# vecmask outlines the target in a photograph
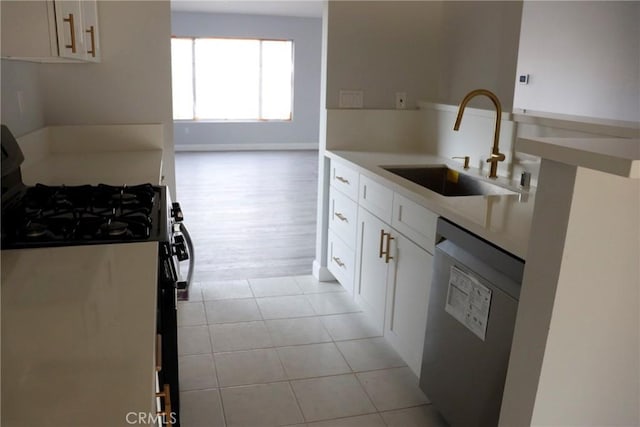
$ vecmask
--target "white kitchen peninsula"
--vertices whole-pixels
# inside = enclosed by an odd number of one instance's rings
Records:
[[[640,139],[605,139],[523,138],[518,140],[516,149],[542,158],[529,246],[500,421],[501,426],[526,425],[640,425]]]

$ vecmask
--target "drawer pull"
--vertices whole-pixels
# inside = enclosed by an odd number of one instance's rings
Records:
[[[91,56],[95,58],[96,56],[95,35],[95,29],[93,25],[89,27],[89,29],[85,31],[90,35],[91,45],[91,50],[88,50],[87,53],[92,55]]]
[[[385,263],[387,263],[388,264],[390,260],[394,259],[393,256],[390,255],[391,251],[391,241],[394,240],[390,233],[387,233],[387,240],[385,256]]]
[[[156,393],[156,397],[163,398],[164,402],[164,407],[163,411],[157,412],[157,416],[158,415],[166,417],[166,425],[173,425],[171,414],[172,414],[171,405],[170,392],[170,388],[168,384],[164,384],[163,391],[158,393]]]
[[[345,266],[345,265],[341,260],[341,259],[337,257],[333,257],[334,262],[340,267],[344,268]]]
[[[348,184],[349,184],[349,180],[341,176],[336,175],[335,178],[337,180],[343,183]]]
[[[156,347],[155,351],[156,367],[155,366],[156,371],[160,371],[162,368],[162,337],[159,333],[156,336]]]
[[[339,219],[344,222],[348,222],[348,219],[342,214],[338,212],[337,212],[333,214]]]
[[[75,27],[74,16],[74,15],[70,13],[68,18],[63,18],[63,22],[69,23],[70,28],[70,32],[71,44],[69,45],[65,45],[65,48],[70,48],[72,51],[72,53],[76,53]]]
[[[381,230],[380,241],[379,254],[379,258],[384,258],[387,265],[391,259],[395,259],[390,255],[391,246],[390,248],[391,240],[394,240],[390,233],[386,233],[383,228]],[[386,245],[384,243],[384,237],[387,236]]]

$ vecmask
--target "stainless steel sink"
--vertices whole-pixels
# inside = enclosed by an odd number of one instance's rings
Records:
[[[384,169],[392,173],[415,183],[421,186],[445,196],[451,197],[462,196],[489,195],[499,195],[518,194],[513,191],[487,182],[457,171],[450,169],[443,165],[435,165],[433,166],[380,166]]]

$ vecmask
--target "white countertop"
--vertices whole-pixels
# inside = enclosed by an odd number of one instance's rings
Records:
[[[492,180],[482,177],[490,182],[518,192],[518,194],[508,195],[446,197],[411,182],[381,168],[381,166],[444,164],[463,173],[479,176],[477,169],[462,170],[461,164],[432,155],[409,153],[402,154],[396,153],[341,151],[326,151],[326,156],[339,162],[345,163],[362,173],[421,205],[509,252],[526,260],[530,229],[535,197],[534,190],[525,191],[503,178]]]
[[[135,243],[1,251],[2,327],[2,426],[125,426],[127,412],[154,412],[155,372],[154,354],[156,325],[155,321],[157,278],[157,242]]]
[[[572,138],[550,137],[536,137],[534,138],[518,138],[516,145],[517,151],[532,154],[547,159],[571,165],[589,168],[612,174],[636,179],[640,178],[640,139],[610,138]]]
[[[36,162],[22,169],[23,181],[28,185],[43,183],[51,185],[80,185],[87,184],[132,185],[146,183],[158,185],[161,179],[162,157],[162,150],[146,150],[142,151],[112,151],[65,153],[52,153]]]

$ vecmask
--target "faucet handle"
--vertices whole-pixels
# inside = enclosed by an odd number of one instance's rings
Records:
[[[505,156],[503,153],[498,153],[492,153],[488,159],[487,158],[487,162],[491,163],[492,162],[504,161],[506,157]]]
[[[464,159],[464,164],[463,168],[465,169],[469,169],[470,156],[466,156],[460,157],[462,156],[455,156],[457,157],[452,157],[452,159]]]

